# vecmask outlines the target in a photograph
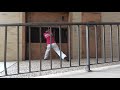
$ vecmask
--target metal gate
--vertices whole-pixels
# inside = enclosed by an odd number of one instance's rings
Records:
[[[50,70],[66,68],[75,67],[86,66],[86,69],[88,72],[91,71],[90,66],[94,64],[94,65],[108,63],[116,62],[120,61],[120,55],[119,34],[119,29],[120,23],[118,22],[114,23],[110,22],[107,22],[103,23],[28,23],[10,24],[0,24],[0,28],[1,27],[5,28],[0,30],[5,32],[3,32],[3,33],[5,37],[4,40],[4,54],[3,58],[4,64],[4,71],[1,73],[4,73],[0,76],[16,75],[19,74],[35,72],[40,72]],[[44,27],[42,26],[49,27],[51,32],[53,26],[58,28],[59,32],[59,50],[60,48],[59,68],[53,68],[53,65],[54,61],[52,58],[52,50],[50,50],[50,55],[49,64],[50,68],[48,69],[42,69],[43,61],[43,59],[41,55],[42,51],[41,41],[41,27]],[[13,68],[18,71],[14,74],[8,74],[8,70],[6,64],[8,60],[7,61],[7,56],[8,50],[7,52],[8,38],[8,27],[12,27],[10,28],[16,27],[17,32],[16,35],[17,55],[17,59],[16,68]],[[26,27],[29,29],[27,29],[29,33],[29,39],[28,37],[29,45],[28,66],[28,72],[20,72],[20,67],[24,67],[20,66],[21,61],[20,60],[20,39],[20,30],[25,30],[23,29],[19,29],[22,27]],[[31,69],[31,65],[33,62],[31,58],[31,27],[39,27],[39,33],[40,35],[39,40],[40,44],[39,49],[40,57],[38,61],[39,65],[40,66],[36,68],[39,70],[33,71]],[[66,62],[68,66],[63,67],[63,62],[65,62],[65,60],[62,60],[61,56],[62,54],[62,48],[61,43],[62,39],[61,33],[62,27],[67,27],[68,31],[68,52],[68,57],[69,61]],[[89,40],[91,27],[94,28],[95,33],[95,47],[92,48],[96,50],[95,57],[96,55],[96,57],[93,64],[91,64],[90,49],[90,40]],[[81,31],[83,26],[85,27],[86,43],[86,58],[84,59],[84,63],[85,64],[81,63],[82,58],[81,57],[81,49],[80,51],[81,45]],[[72,65],[73,58],[72,54],[74,50],[73,49],[71,45],[72,45],[71,40],[73,33],[70,32],[75,31],[77,32],[74,32],[76,36],[77,40],[74,44],[78,47],[75,48],[77,49],[76,53],[77,55],[76,60],[77,65]],[[98,30],[101,30],[102,34],[101,39],[102,37],[102,53],[101,60],[99,63],[98,48]],[[110,48],[109,49],[110,53],[109,54],[109,60],[108,57],[106,55],[106,47],[109,47],[107,46],[106,45],[106,38],[110,40],[107,42]],[[116,49],[117,55],[116,60],[114,60],[114,51],[113,53],[114,47],[113,49],[114,45],[113,46],[114,42],[113,44],[114,40],[116,44],[115,48],[118,48]],[[107,37],[104,35],[106,35],[106,31],[110,32],[108,34],[107,32]],[[116,34],[115,33],[113,38],[113,33],[115,30]],[[51,43],[51,35],[50,37],[50,41]],[[50,44],[51,49],[52,47],[52,45]],[[46,64],[45,61],[44,64]],[[23,68],[26,69],[27,69],[27,68]],[[116,40],[115,38],[116,36]]]

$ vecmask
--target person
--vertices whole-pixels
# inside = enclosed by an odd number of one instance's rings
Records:
[[[52,33],[52,32],[50,32],[50,28],[48,27],[48,29],[44,32],[44,37],[46,39],[47,48],[45,52],[45,55],[44,55],[44,60],[47,60],[49,55],[49,52],[50,52],[50,47],[52,47],[54,50],[59,56],[62,60],[66,60],[69,61],[68,57],[62,51],[60,51],[59,47],[58,47],[58,45],[56,44],[55,39]],[[51,40],[50,40],[51,37]],[[60,53],[61,53],[61,56]],[[52,35],[50,36],[50,35]],[[51,42],[51,43],[50,42]],[[51,44],[51,45],[50,45]]]

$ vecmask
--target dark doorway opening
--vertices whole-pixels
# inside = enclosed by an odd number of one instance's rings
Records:
[[[40,43],[40,34],[41,36],[41,43],[46,43],[46,41],[43,35],[47,28],[48,30],[48,27],[41,27],[41,35],[40,32],[40,28],[38,27],[30,27],[31,31],[30,29],[31,33],[31,35],[30,40],[31,38],[31,43]],[[62,28],[61,29],[61,43],[68,43],[68,28],[64,28],[66,27]],[[25,57],[26,55],[25,59],[28,60],[29,58],[29,53],[28,55],[29,51],[29,45],[28,47],[29,43],[29,27],[26,27],[26,36],[25,34],[26,38],[26,53]],[[51,29],[53,34],[55,38],[56,43],[59,43],[60,42],[59,39],[60,41],[59,36],[59,28],[57,27],[52,27]]]

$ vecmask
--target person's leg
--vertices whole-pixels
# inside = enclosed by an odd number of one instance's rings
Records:
[[[60,50],[57,44],[55,42],[54,44],[53,42],[52,47],[59,56],[60,56]],[[66,56],[67,57],[61,50],[61,57],[63,60]]]
[[[45,60],[48,58],[50,50],[50,44],[48,44],[47,47],[44,57],[44,61]]]

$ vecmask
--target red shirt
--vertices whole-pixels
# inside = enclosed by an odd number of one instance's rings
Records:
[[[50,44],[50,32],[45,32],[44,35],[45,40],[46,38],[46,43],[49,44]],[[53,36],[51,34],[51,42],[54,43],[55,43],[55,40]]]

